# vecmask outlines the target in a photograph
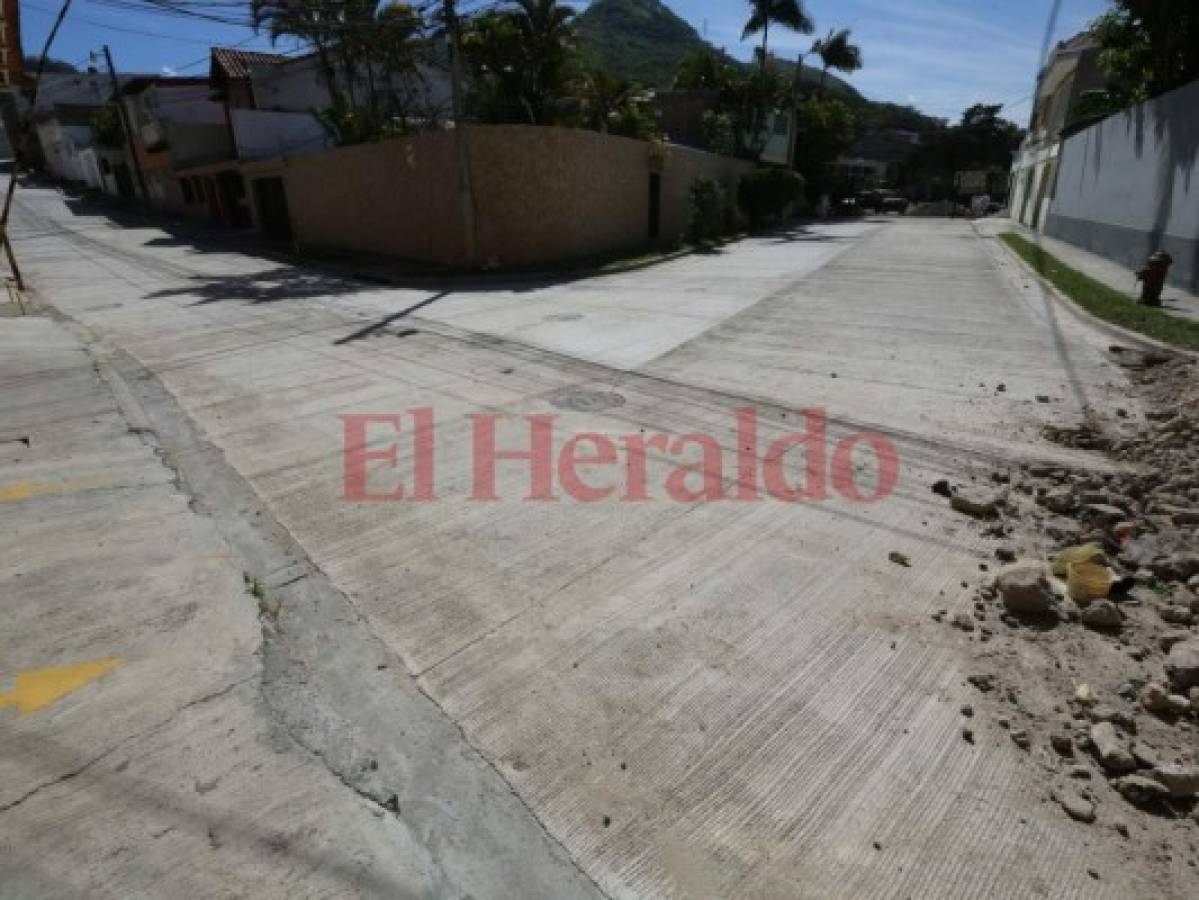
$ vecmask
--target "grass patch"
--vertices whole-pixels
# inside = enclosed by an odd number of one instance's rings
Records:
[[[1174,316],[1158,308],[1138,304],[1126,295],[1103,284],[1068,266],[1035,244],[1014,232],[1006,232],[998,236],[1037,272],[1084,309],[1099,318],[1179,348],[1199,351],[1199,322]]]

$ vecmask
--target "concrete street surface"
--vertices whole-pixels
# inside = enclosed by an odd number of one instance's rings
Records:
[[[350,789],[297,740],[264,699],[263,678],[276,667],[265,662],[258,593],[298,574],[294,563],[269,569],[262,589],[245,581],[242,562],[220,533],[219,518],[193,506],[141,406],[104,358],[91,356],[70,330],[44,317],[0,318],[0,567],[5,627],[0,634],[0,673],[33,708],[0,712],[0,897],[135,896],[486,896],[503,883],[530,897],[593,897],[594,893],[492,772],[430,708],[411,711],[412,728],[431,718],[440,752],[459,755],[447,768],[455,783],[476,791],[461,806],[463,837],[471,842],[469,871],[457,871],[453,850],[428,846],[412,816],[398,817]],[[510,863],[480,858],[479,847],[506,848]]]
[[[1124,377],[1104,353],[1110,339],[1064,312],[966,221],[890,219],[800,227],[632,273],[569,280],[384,287],[202,244],[146,224],[121,225],[48,189],[20,190],[14,241],[37,304],[67,319],[0,319],[4,538],[0,692],[30,670],[117,658],[115,667],[36,712],[0,711],[0,895],[215,894],[464,897],[1129,897],[1139,892],[1135,869],[1115,865],[1118,837],[1069,821],[1047,797],[1027,758],[1000,732],[962,741],[960,706],[971,699],[961,641],[929,615],[963,602],[992,553],[978,529],[928,489],[939,477],[981,478],[997,463],[1088,458],[1040,438],[1044,424],[1076,424],[1085,409],[1126,405]],[[756,409],[760,449],[810,423],[803,410],[825,410],[829,451],[855,432],[871,432],[899,454],[896,489],[878,502],[747,500],[684,502],[665,493],[681,459],[695,463],[702,440],[672,451],[678,435],[711,435],[722,451],[686,484],[737,493],[736,408]],[[626,502],[626,463],[578,467],[587,486],[619,485],[617,494],[589,503],[571,497],[554,468],[551,501],[530,501],[530,462],[498,461],[495,502],[473,499],[472,414],[497,414],[500,449],[529,448],[528,414],[554,416],[555,453],[575,433],[646,439],[646,500]],[[345,497],[344,415],[401,415],[400,430],[372,425],[369,449],[397,455],[368,461],[369,489],[413,488],[416,408],[431,409],[434,499],[357,502]],[[848,460],[864,494],[879,484],[874,457],[862,439]],[[24,497],[13,483],[61,486]]]

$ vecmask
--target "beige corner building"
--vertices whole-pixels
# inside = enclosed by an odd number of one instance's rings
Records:
[[[1104,89],[1106,81],[1098,63],[1099,45],[1090,33],[1082,33],[1056,45],[1039,76],[1032,115],[1027,135],[1013,161],[1010,189],[1010,210],[1013,219],[1038,230],[1043,228],[1053,193],[1064,131],[1073,123],[1078,102],[1085,92]]]

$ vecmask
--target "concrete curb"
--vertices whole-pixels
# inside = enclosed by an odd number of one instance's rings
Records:
[[[988,235],[981,233],[972,223],[972,227],[980,238],[993,241],[1028,275],[1037,280],[1046,291],[1058,304],[1084,323],[1133,345],[1135,349],[1154,350],[1173,356],[1199,360],[1199,352],[1179,348],[1174,346],[1107,321],[1089,312],[1060,290],[1031,266],[1005,242],[999,239],[999,235]]]

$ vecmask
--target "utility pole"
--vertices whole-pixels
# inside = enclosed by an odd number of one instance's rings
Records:
[[[473,187],[471,175],[470,156],[463,111],[461,59],[459,26],[454,0],[443,0],[448,50],[450,59],[451,99],[458,163],[459,187],[462,223],[465,234],[465,248],[467,267],[474,268],[477,264],[477,241]]]
[[[34,78],[26,112],[19,120],[13,148],[14,157],[0,215],[0,240],[3,244],[19,291],[24,289],[24,283],[13,252],[8,232],[11,209],[19,175],[24,166],[24,152],[26,143],[29,138],[30,122],[34,113],[46,61],[55,38],[72,4],[72,0],[64,0],[45,41]]]
[[[103,52],[110,78],[113,94],[126,138],[129,153],[144,202],[149,204],[150,200],[132,129],[128,118],[126,109],[120,95],[120,89],[109,46],[104,44]]]

